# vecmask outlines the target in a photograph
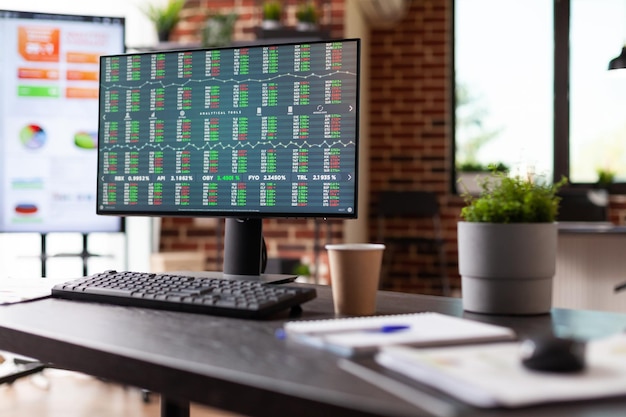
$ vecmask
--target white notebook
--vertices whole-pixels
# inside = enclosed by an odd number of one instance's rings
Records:
[[[284,333],[288,340],[292,340],[332,351],[343,356],[352,356],[375,351],[382,346],[395,345],[432,346],[515,339],[516,335],[512,329],[432,312],[377,316],[309,321],[292,321],[285,324]]]
[[[447,393],[461,400],[478,407],[517,407],[549,402],[592,399],[626,394],[626,335],[621,334],[612,337],[588,342],[586,354],[586,369],[579,373],[552,373],[532,371],[525,368],[521,365],[520,347],[518,343],[499,343],[476,346],[461,346],[417,349],[404,346],[390,346],[382,348],[376,356],[376,360],[379,364]]]

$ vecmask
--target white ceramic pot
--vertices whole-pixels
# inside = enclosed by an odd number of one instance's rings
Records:
[[[318,27],[315,23],[303,22],[297,22],[296,29],[298,31],[315,31],[319,28]]]
[[[273,30],[278,29],[282,26],[279,20],[263,20],[261,24],[262,29],[269,30]]]
[[[458,240],[459,270],[462,280],[463,308],[468,311],[480,313],[525,315],[549,313],[552,305],[552,288],[556,265],[556,255],[558,231],[556,223],[527,223],[507,224],[458,222]]]

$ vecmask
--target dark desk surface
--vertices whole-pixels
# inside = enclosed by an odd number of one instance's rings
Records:
[[[31,356],[58,366],[163,393],[170,398],[201,403],[248,415],[263,416],[414,416],[425,415],[419,409],[339,369],[336,364],[337,357],[331,353],[275,339],[274,332],[288,317],[284,315],[263,322],[48,299],[0,307],[0,349]],[[522,335],[553,330],[591,339],[626,329],[626,314],[621,314],[555,309],[551,315],[528,317],[485,316],[464,314],[459,299],[382,292],[380,296],[378,313],[383,314],[424,311],[436,311],[511,326]],[[586,416],[623,416],[626,412],[626,397],[599,401],[540,406],[507,411],[510,416]],[[332,305],[329,287],[318,287],[318,298],[304,305],[303,319],[332,318]],[[482,410],[467,406],[441,394],[435,394],[458,407],[459,416],[501,416],[504,410]]]
[[[559,234],[591,234],[596,235],[600,234],[615,235],[622,235],[626,234],[626,227],[616,225],[610,222],[558,222],[558,230]]]

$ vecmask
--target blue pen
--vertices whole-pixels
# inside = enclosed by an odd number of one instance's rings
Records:
[[[409,329],[411,327],[408,325],[386,325],[376,329],[369,330],[370,332],[383,333],[392,333],[400,331]]]
[[[357,330],[350,329],[338,330],[330,332],[310,333],[310,335],[323,336],[323,335],[341,333],[365,332],[370,333],[393,333],[401,331],[410,329],[410,325],[385,325],[380,327],[375,328],[363,329],[355,329]],[[287,335],[284,329],[280,328],[275,331],[276,338],[281,339],[285,339]]]
[[[357,354],[370,352],[374,350],[383,343],[382,339],[387,339],[384,335],[389,334],[390,340],[395,339],[390,335],[409,330],[411,326],[403,324],[390,324],[356,329],[344,328],[346,329],[335,329],[331,331],[321,331],[305,333],[288,333],[283,329],[276,329],[275,336],[279,339],[290,339],[320,349],[324,349],[343,356],[353,356]],[[361,341],[354,344],[334,341],[333,338],[340,337],[357,337],[359,334],[366,338],[371,339],[370,343],[363,344],[363,339],[356,339]]]

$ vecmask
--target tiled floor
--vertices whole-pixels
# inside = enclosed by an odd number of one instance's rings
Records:
[[[85,375],[62,370],[46,369],[42,373],[22,378],[11,384],[0,384],[0,417],[160,417],[158,394],[151,394],[148,403],[143,401],[142,391],[133,387],[126,387],[96,379]],[[236,417],[235,415],[192,404],[189,417]]]

